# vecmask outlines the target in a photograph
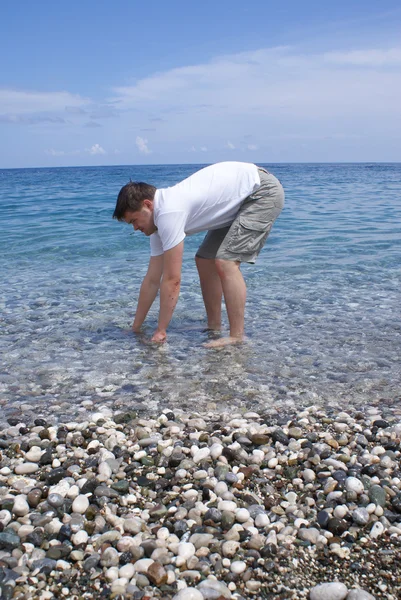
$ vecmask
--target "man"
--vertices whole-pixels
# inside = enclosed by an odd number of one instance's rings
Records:
[[[221,327],[221,303],[224,295],[230,329],[230,336],[211,341],[205,346],[216,347],[242,342],[244,335],[244,315],[246,296],[246,287],[240,268],[241,262],[254,263],[270,231],[284,204],[284,192],[280,183],[273,175],[253,164],[237,162],[221,162],[202,169],[173,187],[160,189],[145,183],[130,182],[120,189],[113,218],[126,222],[150,237],[151,255],[147,273],[142,283],[133,327],[134,333],[139,331],[160,288],[160,306],[158,326],[150,341],[165,342],[167,326],[171,319],[179,296],[184,242],[185,235],[208,231],[195,257],[208,323],[208,329],[218,331]]]

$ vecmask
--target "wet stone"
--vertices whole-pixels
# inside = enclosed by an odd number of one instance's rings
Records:
[[[53,458],[51,447],[45,450],[45,451],[42,455],[39,460],[39,464],[42,465],[48,465],[52,464]]]
[[[73,547],[62,544],[61,545],[53,546],[47,551],[46,556],[48,558],[56,560],[62,559],[68,557],[71,552],[72,548]]]
[[[86,572],[90,572],[92,568],[93,569],[96,569],[100,561],[100,555],[98,554],[93,554],[83,561],[83,568]]]
[[[390,425],[388,422],[383,419],[378,419],[373,422],[373,427],[381,428],[382,429],[388,428]]]
[[[0,533],[0,550],[12,551],[20,546],[21,541],[19,537],[15,534],[9,531],[4,531]]]
[[[369,488],[368,493],[371,502],[382,507],[386,506],[386,493],[384,489],[378,485],[374,485]]]
[[[27,499],[28,503],[31,508],[36,508],[41,501],[42,499],[42,491],[38,488],[33,488],[35,489],[30,490],[27,495]]]
[[[327,530],[334,534],[334,535],[338,535],[341,536],[348,528],[348,523],[344,520],[333,517],[331,518],[330,518],[327,524]]]
[[[54,485],[60,482],[66,475],[65,469],[63,467],[59,467],[54,469],[47,475],[46,482],[48,485]]]
[[[40,572],[45,574],[48,575],[56,568],[57,561],[49,558],[46,558],[32,562],[32,568],[35,569],[39,569]]]
[[[212,508],[207,510],[207,511],[204,515],[204,519],[205,521],[210,520],[216,523],[220,523],[222,519],[222,515],[221,511],[216,508]]]
[[[271,435],[272,438],[274,442],[278,442],[284,445],[288,445],[289,441],[289,439],[282,429],[276,429]]]
[[[126,480],[121,480],[117,482],[112,484],[111,487],[113,489],[122,494],[124,494],[128,492],[129,488],[129,482]]]
[[[397,513],[401,513],[401,493],[398,493],[397,495],[392,498],[391,503],[393,508]]]

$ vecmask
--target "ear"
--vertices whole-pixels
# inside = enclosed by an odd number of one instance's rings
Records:
[[[144,201],[143,199],[143,205],[141,206],[148,208],[148,209],[153,211],[153,201],[149,199],[145,199]]]

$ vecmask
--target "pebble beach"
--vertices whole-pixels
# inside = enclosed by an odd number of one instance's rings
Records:
[[[314,404],[293,414],[274,416],[248,410],[219,412],[212,404],[202,413],[167,408],[155,415],[114,408],[111,400],[96,404],[86,399],[80,405],[79,419],[60,423],[55,415],[9,417],[0,434],[0,598],[22,600],[117,598],[172,598],[176,600],[259,599],[362,600],[380,599],[395,600],[401,596],[401,578],[398,567],[401,557],[401,410],[376,406],[332,408],[328,411]]]

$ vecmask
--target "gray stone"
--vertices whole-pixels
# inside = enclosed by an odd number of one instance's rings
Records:
[[[202,594],[205,600],[217,600],[221,596],[225,598],[231,598],[231,593],[227,586],[222,582],[215,580],[210,579],[206,579],[199,584],[197,588]]]
[[[369,497],[372,503],[373,503],[380,506],[385,507],[386,503],[386,493],[384,489],[380,486],[378,485],[374,485],[372,486],[371,486],[368,492]]]
[[[364,590],[351,590],[348,594],[346,600],[375,600],[375,596],[373,596]]]
[[[310,590],[310,600],[343,600],[347,597],[348,591],[347,587],[343,583],[337,582],[330,582],[328,583],[323,583],[316,586]]]
[[[0,532],[0,549],[3,550],[11,551],[19,547],[21,542],[20,537],[10,531]]]
[[[360,507],[359,507],[352,512],[352,518],[354,522],[360,525],[366,525],[369,521],[370,516],[366,508]]]
[[[361,589],[352,589],[348,594],[346,598],[346,600],[375,600],[375,596]]]

